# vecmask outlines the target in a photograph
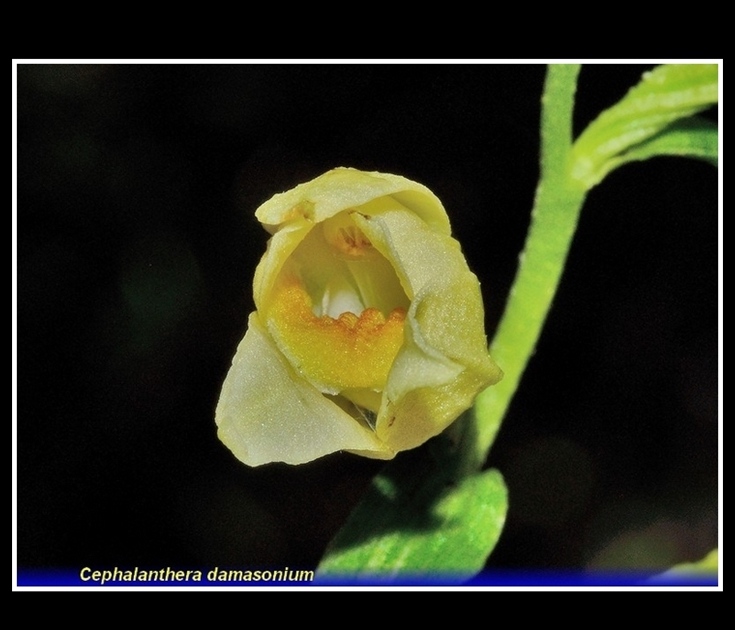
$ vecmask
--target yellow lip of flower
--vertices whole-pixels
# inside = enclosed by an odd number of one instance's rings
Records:
[[[377,309],[372,307],[367,308],[358,315],[350,311],[343,312],[336,318],[326,315],[317,316],[313,313],[311,301],[303,285],[294,277],[281,284],[274,294],[268,316],[279,335],[279,340],[289,351],[300,371],[309,375],[314,380],[340,390],[355,388],[379,389],[384,387],[392,364],[403,342],[403,328],[405,317],[405,309],[399,307],[394,309],[387,318]]]
[[[340,449],[373,457],[390,459],[398,451],[417,446],[444,429],[469,405],[480,390],[498,380],[502,374],[487,353],[481,297],[477,280],[469,270],[457,242],[451,238],[448,218],[439,200],[426,187],[399,176],[340,168],[270,199],[255,214],[273,235],[253,279],[257,312],[250,315],[248,330],[238,349],[222,389],[216,413],[220,439],[244,462],[253,466],[273,461],[302,463]]]

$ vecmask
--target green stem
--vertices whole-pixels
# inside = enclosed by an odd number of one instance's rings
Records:
[[[503,380],[479,394],[474,406],[475,432],[471,462],[475,469],[482,467],[499,427],[536,345],[558,287],[587,190],[575,185],[569,176],[570,155],[572,143],[572,120],[578,65],[551,65],[548,70],[542,101],[541,130],[541,172],[529,231],[518,269],[505,310],[489,351],[505,373]]]

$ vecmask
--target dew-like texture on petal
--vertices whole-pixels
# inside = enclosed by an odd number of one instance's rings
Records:
[[[219,437],[238,459],[251,466],[280,461],[292,464],[305,463],[329,453],[341,450],[363,451],[371,457],[389,458],[394,455],[374,434],[293,371],[261,325],[257,313],[250,315],[248,330],[238,349],[222,389],[216,412]]]

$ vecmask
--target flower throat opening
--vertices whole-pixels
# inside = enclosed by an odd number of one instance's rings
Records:
[[[294,363],[306,377],[334,391],[364,388],[378,391],[384,388],[391,367],[404,339],[404,325],[408,300],[401,288],[395,271],[352,220],[349,212],[343,212],[312,231],[295,252],[283,270],[269,301],[267,316],[270,325],[285,352],[294,359]]]

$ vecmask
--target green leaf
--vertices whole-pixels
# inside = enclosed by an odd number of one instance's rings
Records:
[[[571,177],[588,189],[600,182],[612,169],[632,159],[644,159],[661,153],[646,148],[626,159],[625,155],[635,147],[657,136],[674,122],[703,110],[716,103],[718,99],[718,66],[714,64],[692,64],[688,65],[664,65],[644,74],[640,83],[631,89],[623,99],[605,111],[585,129],[572,147]],[[668,139],[663,141],[663,153],[668,154]],[[678,138],[683,138],[679,129]]]
[[[396,583],[418,580],[422,582],[461,583],[479,573],[500,536],[507,511],[507,491],[501,475],[497,470],[489,470],[454,481],[451,467],[441,453],[443,444],[438,449],[424,448],[402,454],[376,477],[366,495],[330,545],[317,571],[316,580],[322,583]]]
[[[667,155],[702,159],[717,166],[718,160],[718,128],[716,124],[708,120],[697,117],[693,117],[676,121],[659,134],[633,147],[618,158],[610,160],[613,169],[625,163],[643,160],[656,156]]]

